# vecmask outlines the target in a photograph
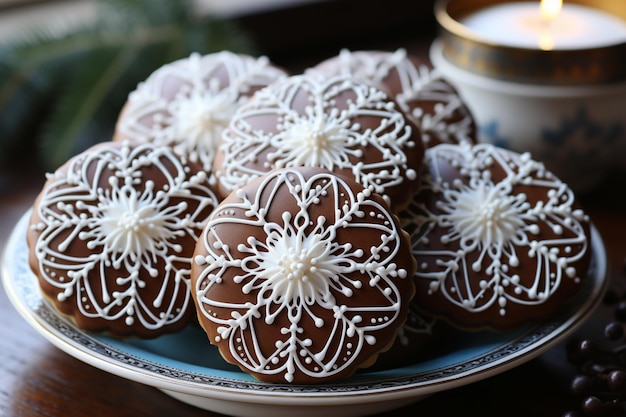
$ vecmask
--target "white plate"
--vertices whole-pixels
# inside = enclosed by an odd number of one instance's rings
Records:
[[[361,372],[354,376],[331,385],[294,386],[259,382],[223,361],[214,347],[210,346],[202,330],[194,325],[181,332],[148,341],[133,339],[119,340],[101,335],[86,333],[56,313],[42,297],[36,278],[28,267],[28,251],[25,239],[29,212],[20,219],[8,240],[3,254],[2,271],[4,286],[13,304],[30,325],[60,349],[86,363],[116,375],[157,388],[181,401],[212,411],[236,416],[276,417],[297,415],[301,417],[326,416],[360,416],[382,412],[409,404],[426,396],[493,376],[537,357],[573,333],[589,316],[601,300],[607,285],[605,249],[597,229],[592,230],[593,259],[586,288],[553,320],[537,326],[529,326],[516,332],[499,334],[487,332],[468,333],[452,331],[435,357],[412,365],[381,371]]]

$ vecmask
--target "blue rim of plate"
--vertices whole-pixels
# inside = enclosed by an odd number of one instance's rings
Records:
[[[608,285],[606,252],[600,234],[592,224],[592,260],[586,285],[575,299],[550,321],[508,333],[478,332],[458,332],[454,349],[445,350],[421,362],[401,367],[378,371],[362,371],[351,377],[331,384],[311,385],[274,384],[257,381],[237,368],[224,362],[198,326],[191,325],[181,332],[151,340],[118,339],[104,335],[84,332],[70,320],[58,314],[42,296],[35,276],[29,269],[26,235],[30,213],[29,209],[17,223],[7,241],[2,254],[2,280],[6,291],[15,308],[32,327],[53,344],[70,355],[91,365],[116,375],[157,388],[196,396],[221,398],[243,393],[261,402],[269,402],[277,399],[315,402],[320,398],[362,401],[362,396],[382,395],[385,399],[404,398],[411,396],[428,395],[477,381],[500,373],[533,359],[558,344],[580,327],[600,303]]]

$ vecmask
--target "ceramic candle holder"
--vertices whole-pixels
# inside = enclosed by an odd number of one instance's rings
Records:
[[[504,45],[482,37],[463,25],[463,17],[476,10],[499,2],[495,0],[439,0],[435,6],[435,13],[440,29],[440,34],[431,47],[430,55],[433,65],[456,87],[473,113],[479,128],[481,141],[488,142],[520,152],[530,151],[534,159],[544,162],[546,167],[579,192],[589,191],[610,173],[626,169],[626,108],[626,40],[590,48],[575,48],[547,50]],[[620,0],[588,1],[578,0],[574,2],[603,10],[617,17],[626,19],[626,3]]]

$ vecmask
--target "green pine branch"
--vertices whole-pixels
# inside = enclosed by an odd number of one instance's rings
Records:
[[[211,17],[194,15],[190,2],[165,0],[99,0],[98,19],[61,32],[47,27],[33,28],[26,31],[19,37],[0,45],[0,168],[23,159],[27,155],[32,159],[33,150],[41,167],[48,170],[56,168],[73,155],[96,143],[110,139],[116,119],[130,92],[155,69],[169,62],[188,56],[191,52],[208,53],[226,49],[243,53],[256,54],[253,42],[235,22]]]

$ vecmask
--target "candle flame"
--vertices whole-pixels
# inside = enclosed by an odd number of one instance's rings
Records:
[[[559,14],[562,8],[563,2],[562,0],[541,0],[540,7],[540,12],[542,20],[546,22],[550,22],[554,20]]]
[[[561,11],[563,3],[562,0],[541,0],[540,7],[540,19],[543,27],[539,37],[539,47],[543,50],[552,50],[554,47],[554,41],[551,29],[552,23],[558,16]]]

